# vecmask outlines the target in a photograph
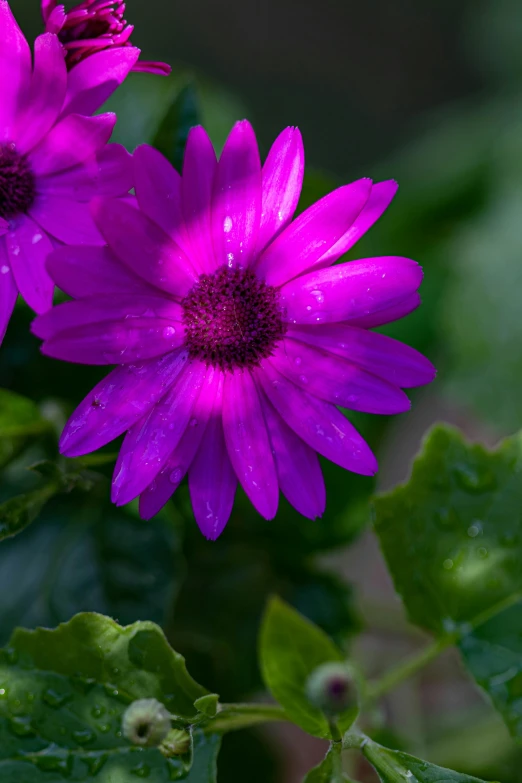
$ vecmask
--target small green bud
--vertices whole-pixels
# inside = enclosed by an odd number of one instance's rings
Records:
[[[167,736],[171,728],[171,717],[165,706],[155,699],[142,699],[133,702],[127,709],[123,715],[122,728],[125,738],[135,745],[146,747],[158,747]]]
[[[166,757],[169,758],[186,754],[190,750],[191,740],[190,734],[184,730],[176,729],[172,729],[168,734],[159,747],[160,752]]]
[[[306,691],[309,702],[328,715],[335,715],[357,705],[357,694],[351,671],[346,664],[338,662],[324,664],[318,667],[310,676],[306,684]]]

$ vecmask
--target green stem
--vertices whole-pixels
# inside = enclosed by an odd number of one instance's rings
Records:
[[[405,777],[405,770],[398,769],[393,760],[388,758],[385,750],[367,738],[367,740],[362,749],[363,754],[378,771],[380,778],[390,783],[404,783]]]
[[[224,704],[214,719],[211,720],[204,729],[205,732],[210,734],[216,732],[223,733],[241,729],[261,723],[270,722],[290,721],[288,717],[283,709],[277,705],[261,704]]]
[[[389,671],[379,680],[375,683],[369,685],[367,692],[367,701],[371,703],[377,700],[400,684],[420,671],[427,665],[437,658],[441,653],[457,641],[458,636],[454,634],[438,639],[418,653],[403,661]]]
[[[336,741],[331,745],[332,761],[332,783],[343,783],[342,754],[343,747],[341,742]]]

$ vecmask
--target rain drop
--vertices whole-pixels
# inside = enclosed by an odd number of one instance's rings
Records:
[[[72,696],[68,693],[63,693],[58,692],[51,688],[50,688],[43,692],[42,697],[43,701],[49,706],[53,708],[57,709],[64,705]]]
[[[72,733],[73,740],[80,745],[85,745],[95,739],[95,733],[88,729],[83,730],[79,730]]]
[[[450,570],[453,569],[454,565],[454,561],[448,558],[449,559],[444,560],[443,564],[443,568],[446,570]]]
[[[182,478],[183,474],[181,468],[177,468],[171,472],[169,479],[171,483],[175,485],[179,484]]]
[[[482,559],[486,559],[488,556],[488,550],[484,547],[480,547],[477,551],[478,556]]]
[[[468,528],[467,533],[469,537],[474,538],[478,536],[478,535],[482,533],[482,525],[480,522],[476,521]]]

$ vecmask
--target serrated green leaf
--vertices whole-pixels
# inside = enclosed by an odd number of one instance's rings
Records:
[[[189,132],[191,128],[201,123],[197,92],[193,84],[188,84],[180,90],[167,111],[156,133],[153,144],[172,164],[181,173],[185,148]]]
[[[41,415],[38,408],[34,402],[22,396],[0,388],[0,469],[6,465],[20,453],[27,441],[28,437],[39,435],[49,430],[50,425]]]
[[[485,783],[479,779],[437,766],[402,752],[390,750],[369,740],[363,747],[363,753],[375,768],[382,783]]]
[[[415,462],[409,483],[375,499],[375,528],[398,591],[413,622],[438,634],[451,633],[463,634],[516,598],[522,590],[522,538],[521,519],[522,497],[522,437],[518,435],[507,439],[494,451],[466,443],[459,432],[446,426],[437,426],[429,434]]]
[[[183,658],[170,648],[161,630],[149,621],[124,628],[102,615],[82,614],[56,629],[16,630],[7,648],[0,652],[0,776],[6,782],[50,780],[44,773],[54,773],[53,781],[68,779],[83,781],[94,777],[102,783],[124,783],[130,773],[143,778],[152,774],[158,782],[187,778],[191,760],[187,757],[164,758],[157,749],[136,749],[121,735],[122,716],[128,705],[136,699],[155,698],[183,720],[190,721],[196,713],[192,702],[206,692],[188,675]]]
[[[60,485],[55,482],[49,482],[43,487],[23,495],[17,496],[1,504],[0,505],[0,541],[10,538],[18,534],[34,522],[50,499],[60,491]]]
[[[459,645],[466,666],[477,682],[490,698],[497,709],[502,715],[513,737],[522,745],[522,709],[520,697],[522,693],[522,604],[519,603],[496,616],[464,637]]]
[[[306,693],[306,684],[309,677],[318,667],[325,663],[335,661],[342,661],[346,658],[323,631],[278,598],[273,598],[268,605],[262,625],[260,639],[260,663],[266,686],[294,722],[310,734],[324,738],[331,738],[331,730],[328,720],[321,710],[311,704]],[[339,715],[337,722],[342,732],[353,723],[354,717],[353,709]]]

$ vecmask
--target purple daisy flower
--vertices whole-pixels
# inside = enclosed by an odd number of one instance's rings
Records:
[[[56,0],[42,0],[41,6],[46,32],[56,33],[64,47],[68,70],[92,54],[114,47],[129,47],[134,27],[128,24],[124,17],[126,5],[122,0],[85,0],[66,13],[64,5],[58,5]],[[153,73],[160,75],[170,75],[171,68],[167,63],[141,61],[136,63],[131,70]]]
[[[45,355],[82,364],[119,364],[86,398],[71,417],[61,439],[61,452],[70,457],[88,454],[126,432],[114,474],[112,496],[119,506],[139,496],[141,516],[151,519],[170,498],[186,474],[196,519],[205,537],[216,539],[230,516],[238,479],[257,511],[269,520],[277,513],[279,489],[300,513],[314,519],[325,511],[325,490],[318,453],[358,474],[374,475],[378,465],[368,446],[338,407],[389,415],[406,411],[411,405],[401,388],[426,384],[434,378],[434,367],[418,351],[368,329],[399,318],[418,307],[422,271],[414,261],[399,257],[371,258],[332,266],[384,212],[396,192],[396,183],[363,179],[331,192],[292,222],[303,180],[304,156],[300,131],[289,127],[277,138],[262,168],[253,128],[245,120],[233,127],[218,163],[207,133],[199,126],[189,134],[182,177],[156,150],[144,145],[134,152],[134,181],[139,209],[120,200],[98,199],[93,205],[94,219],[108,246],[102,249],[60,248],[48,261],[54,281],[75,300],[60,305],[34,321],[34,332],[43,339]]]
[[[87,117],[100,106],[126,76],[139,54],[137,50],[104,53],[67,73],[61,45],[55,35],[45,33],[35,41],[33,68],[30,49],[5,0],[0,0],[0,343],[4,335],[19,292],[36,313],[46,312],[52,305],[54,285],[45,267],[45,259],[57,243],[103,245],[104,241],[92,219],[88,204],[95,195],[117,196],[126,194],[132,186],[131,156],[119,145],[107,145],[116,121],[114,113]]]

